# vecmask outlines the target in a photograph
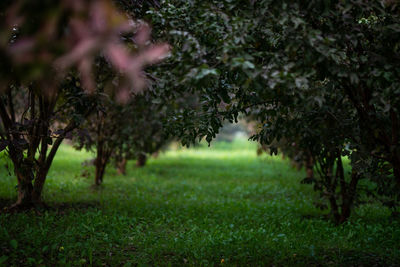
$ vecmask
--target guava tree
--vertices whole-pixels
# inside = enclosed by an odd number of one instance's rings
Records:
[[[0,15],[3,22],[0,27],[0,59],[2,63],[0,69],[0,115],[1,119],[0,134],[0,147],[11,160],[18,183],[18,199],[13,207],[28,207],[41,202],[41,194],[46,177],[55,155],[63,139],[81,123],[93,110],[94,93],[96,89],[95,75],[96,67],[95,61],[98,56],[104,57],[118,78],[109,84],[110,89],[114,88],[120,97],[133,88],[139,90],[143,84],[141,70],[145,65],[158,61],[169,48],[164,45],[149,46],[147,42],[148,30],[116,10],[109,0],[95,1],[39,1],[19,1],[2,1]],[[135,34],[135,44],[128,46],[120,35],[124,33]],[[22,109],[16,108],[16,103],[23,102],[27,105]]]
[[[168,0],[160,2],[160,6],[148,12],[154,26],[155,36],[169,41],[173,46],[172,57],[157,68],[161,74],[166,69],[170,70],[162,81],[160,90],[175,89],[174,95],[187,91],[197,93],[202,107],[183,110],[170,117],[171,132],[182,137],[183,143],[188,144],[198,137],[205,137],[211,142],[224,120],[234,121],[240,113],[254,116],[260,125],[258,133],[253,137],[261,143],[269,145],[283,138],[293,141],[304,149],[312,152],[320,176],[313,180],[316,189],[329,200],[334,219],[339,224],[347,219],[356,196],[358,180],[368,178],[378,185],[379,191],[394,199],[398,198],[399,178],[399,79],[399,35],[400,31],[399,4],[395,1],[276,1],[266,0],[244,1],[195,1]],[[348,156],[351,160],[352,171],[348,176],[343,172],[341,156]]]
[[[278,42],[272,47],[268,66],[278,66],[275,72],[269,72],[268,82],[276,81],[274,86],[281,95],[274,97],[285,106],[277,109],[278,105],[274,105],[272,110],[260,113],[260,118],[265,122],[258,139],[267,143],[273,138],[284,136],[288,138],[300,135],[300,143],[306,141],[305,149],[311,149],[317,142],[324,146],[312,153],[318,163],[316,169],[328,168],[320,176],[322,180],[314,180],[316,188],[328,197],[336,222],[341,223],[347,219],[355,197],[358,180],[362,178],[370,178],[376,181],[378,185],[390,183],[399,185],[397,171],[398,165],[396,161],[399,145],[397,137],[399,109],[397,89],[399,85],[398,65],[399,43],[399,7],[395,3],[387,1],[368,3],[331,1],[323,4],[315,2],[283,2],[282,7],[269,5],[267,12],[276,24],[272,32],[263,38],[277,36]],[[341,174],[336,178],[337,172],[342,172],[341,155],[350,156],[352,171],[348,179]],[[330,151],[329,146],[336,151],[336,160],[328,160],[335,152],[330,152],[323,156],[318,151]],[[390,187],[383,189],[395,199],[399,196]],[[341,195],[337,200],[339,208],[330,196]],[[259,1],[261,7],[268,2]],[[312,115],[303,117],[305,111]],[[315,136],[307,142],[308,136]],[[323,133],[324,128],[328,129]]]
[[[121,132],[119,141],[112,156],[120,174],[125,174],[126,162],[135,158],[137,167],[143,167],[146,163],[148,156],[158,152],[169,143],[170,139],[166,131],[164,124],[169,106],[164,102],[155,102],[154,97],[149,92],[132,97],[131,105],[124,115],[126,127]]]
[[[107,165],[112,162],[116,164],[118,171],[124,175],[127,161],[136,158],[138,167],[142,167],[146,162],[147,155],[159,151],[168,141],[168,137],[165,131],[162,123],[166,116],[165,107],[162,103],[154,103],[152,95],[147,90],[140,94],[132,95],[127,103],[123,104],[117,102],[106,95],[103,95],[102,100],[98,102],[99,106],[96,113],[91,114],[82,126],[84,130],[84,134],[79,134],[74,137],[77,149],[95,150],[96,156],[94,160],[95,172],[95,184],[99,185],[102,183]]]

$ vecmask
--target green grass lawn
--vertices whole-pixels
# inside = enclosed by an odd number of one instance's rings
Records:
[[[43,199],[51,207],[46,211],[32,211],[16,214],[0,214],[0,265],[10,266],[15,265],[77,266],[81,265],[108,266],[201,266],[206,265],[223,266],[296,265],[361,266],[400,265],[400,221],[391,217],[389,211],[377,204],[364,205],[356,209],[349,222],[337,228],[324,217],[326,213],[315,208],[312,203],[316,196],[309,185],[299,184],[305,174],[292,169],[289,164],[278,157],[256,156],[255,145],[242,140],[238,140],[231,144],[218,143],[210,148],[203,146],[192,149],[171,150],[148,162],[147,166],[141,169],[134,168],[134,162],[129,162],[127,176],[118,176],[113,168],[109,167],[103,185],[98,189],[93,189],[93,174],[88,177],[81,176],[84,169],[93,172],[93,168],[80,166],[82,161],[91,157],[89,153],[75,151],[67,145],[61,147],[46,181]],[[2,166],[0,182],[0,199],[3,206],[11,203],[16,196],[14,177],[8,176],[6,169]]]

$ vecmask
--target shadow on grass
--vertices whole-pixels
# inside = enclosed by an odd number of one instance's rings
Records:
[[[390,258],[385,255],[379,255],[375,253],[370,252],[351,249],[342,249],[334,248],[330,249],[322,248],[315,248],[315,252],[313,249],[310,255],[293,254],[293,256],[289,258],[284,258],[275,264],[282,266],[303,266],[307,265],[312,266],[399,266],[395,259]]]
[[[86,210],[97,208],[96,209],[102,208],[99,202],[95,201],[88,201],[86,202],[78,202],[60,203],[48,202],[50,203],[45,203],[39,207],[27,209],[26,211],[35,210],[38,215],[39,215],[43,212],[48,211],[50,211],[58,213],[62,215],[69,211],[78,211],[78,210],[83,212]],[[0,214],[4,212],[7,213],[7,208],[11,206],[17,200],[13,199],[10,199],[0,198]]]

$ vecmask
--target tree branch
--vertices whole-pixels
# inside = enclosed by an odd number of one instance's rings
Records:
[[[15,113],[13,101],[12,96],[12,92],[11,87],[10,87],[7,93],[7,98],[8,98],[10,114],[12,123],[15,123]]]
[[[4,127],[5,127],[6,132],[10,132],[12,124],[12,122],[9,116],[4,103],[3,99],[0,96],[0,116],[3,122]]]
[[[46,173],[47,173],[51,165],[56,153],[58,149],[65,137],[67,133],[68,133],[74,130],[77,126],[75,122],[71,121],[66,127],[63,132],[63,133],[59,135],[59,136],[53,144],[48,156],[47,156],[45,164],[45,169]]]

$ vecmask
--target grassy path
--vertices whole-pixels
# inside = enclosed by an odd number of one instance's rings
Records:
[[[130,161],[127,176],[117,176],[112,167],[108,169],[104,184],[100,189],[92,189],[93,175],[83,178],[81,162],[92,155],[75,151],[67,146],[63,146],[54,163],[45,186],[44,199],[52,208],[40,214],[33,212],[0,215],[0,265],[44,265],[48,266],[63,265],[153,266],[246,265],[329,265],[333,266],[356,265],[400,265],[400,221],[391,219],[387,210],[376,204],[365,205],[358,208],[348,224],[338,227],[333,226],[312,204],[314,195],[310,186],[299,183],[304,174],[296,171],[278,157],[256,156],[254,145],[243,141],[238,141],[230,145],[220,143],[211,148],[183,149],[164,153],[157,159],[152,159],[144,169],[136,169]],[[0,173],[0,198],[4,206],[15,197],[15,178],[9,177],[4,167]],[[92,168],[85,167],[89,172],[93,172]]]

